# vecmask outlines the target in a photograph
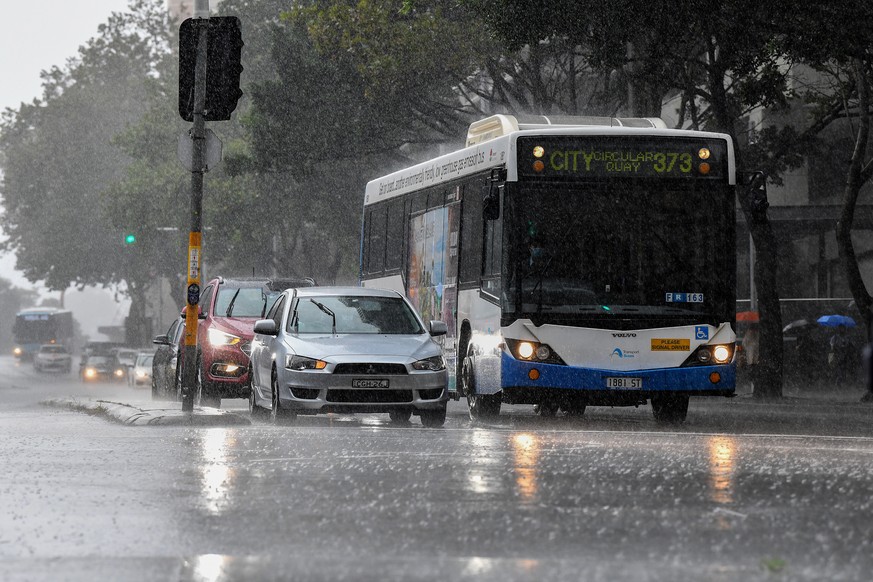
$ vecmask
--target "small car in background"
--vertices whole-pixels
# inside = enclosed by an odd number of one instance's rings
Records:
[[[405,297],[396,291],[354,287],[315,287],[285,290],[275,302],[265,318],[255,322],[251,356],[253,375],[249,407],[253,416],[269,411],[274,422],[292,421],[299,414],[314,414],[320,412],[387,412],[394,423],[407,423],[413,414],[418,415],[424,427],[441,427],[445,421],[448,396],[446,367],[441,348],[432,337],[447,334],[447,325],[440,321],[431,321],[426,325]]]
[[[70,373],[72,366],[72,356],[66,346],[55,344],[47,344],[41,346],[35,354],[33,361],[33,367],[36,372],[45,372]]]
[[[129,383],[135,387],[151,384],[152,369],[154,354],[149,352],[140,352],[137,356],[129,378]]]
[[[92,355],[88,356],[84,356],[80,368],[81,380],[84,382],[99,381],[108,382],[123,382],[125,378],[125,369],[115,357],[110,355]]]
[[[124,370],[124,376],[128,383],[132,385],[133,369],[139,350],[130,348],[116,348],[113,352],[115,357]]]

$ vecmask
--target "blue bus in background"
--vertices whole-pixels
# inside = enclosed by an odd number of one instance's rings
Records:
[[[449,325],[443,346],[450,373],[450,395],[467,399],[472,418],[496,417],[502,404],[534,404],[541,415],[582,415],[587,405],[636,406],[650,402],[656,421],[673,423],[685,421],[690,396],[732,396],[735,390],[735,319],[736,297],[735,206],[736,168],[732,140],[724,134],[668,129],[660,119],[514,117],[500,114],[471,124],[465,148],[370,181],[365,196],[361,254],[361,284],[406,292],[425,320],[440,319]]]
[[[30,308],[17,313],[13,327],[14,355],[23,360],[30,360],[42,344],[52,344],[69,345],[73,338],[73,319],[71,311],[54,308]]]

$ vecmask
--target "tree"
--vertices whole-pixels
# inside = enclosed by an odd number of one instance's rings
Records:
[[[591,1],[557,1],[544,6],[521,0],[468,0],[467,4],[477,10],[509,46],[557,39],[582,48],[591,67],[627,80],[628,96],[625,101],[632,114],[659,114],[661,105],[670,95],[680,95],[679,123],[729,134],[735,143],[740,170],[758,169],[763,161],[776,170],[798,162],[797,149],[784,148],[774,157],[772,148],[761,148],[761,144],[792,144],[791,135],[748,127],[747,114],[759,107],[775,108],[787,106],[790,94],[786,80],[791,71],[780,60],[784,55],[773,49],[785,28],[781,25],[786,13],[803,9],[780,1],[763,4],[749,0],[686,0],[668,5],[653,5],[649,2],[602,3]],[[782,393],[782,354],[781,313],[776,284],[778,270],[776,242],[764,208],[755,205],[748,188],[740,187],[736,191],[757,251],[755,270],[761,316],[761,383],[756,383],[755,394],[760,397],[779,397]],[[759,142],[754,152],[747,144]],[[535,14],[535,18],[520,18],[526,14]]]
[[[868,338],[873,336],[873,301],[861,274],[852,235],[856,207],[862,188],[873,179],[873,157],[868,154],[870,143],[870,119],[873,103],[870,93],[873,86],[873,41],[869,32],[873,27],[873,5],[859,0],[847,0],[843,2],[817,4],[789,16],[790,33],[784,37],[784,50],[790,58],[811,68],[818,82],[807,85],[800,93],[813,112],[811,126],[820,131],[838,122],[852,139],[852,151],[842,160],[836,160],[845,175],[841,211],[836,230],[839,253],[851,292],[867,329]]]
[[[133,0],[128,13],[114,13],[65,68],[55,67],[43,74],[44,97],[15,111],[5,111],[0,129],[0,145],[4,151],[2,197],[5,208],[2,223],[8,237],[3,247],[16,252],[19,266],[31,281],[43,280],[49,289],[62,290],[71,285],[108,284],[121,280],[119,273],[126,259],[121,252],[120,234],[104,219],[100,193],[123,173],[131,159],[111,143],[114,136],[140,117],[145,109],[140,98],[155,71],[155,64],[167,47],[166,18],[163,3],[158,0]]]

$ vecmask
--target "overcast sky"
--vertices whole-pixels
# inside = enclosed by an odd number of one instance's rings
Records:
[[[40,72],[56,65],[63,67],[68,59],[77,55],[78,48],[96,35],[98,26],[106,21],[111,13],[125,11],[129,0],[0,0],[0,85],[0,109],[18,108],[22,102],[29,102],[42,95]],[[100,316],[86,317],[76,314],[86,330],[99,325],[116,324],[126,314],[124,307],[113,303],[100,306]],[[0,275],[20,287],[34,287],[14,270],[14,257],[0,254]],[[78,312],[75,291],[71,291],[66,295],[71,308]]]

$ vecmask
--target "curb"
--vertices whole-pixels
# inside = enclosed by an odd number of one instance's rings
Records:
[[[243,426],[251,424],[250,418],[234,413],[217,409],[195,408],[192,414],[183,413],[180,408],[138,408],[129,404],[103,400],[68,398],[58,398],[40,402],[43,406],[71,410],[102,417],[114,422],[129,426]]]

